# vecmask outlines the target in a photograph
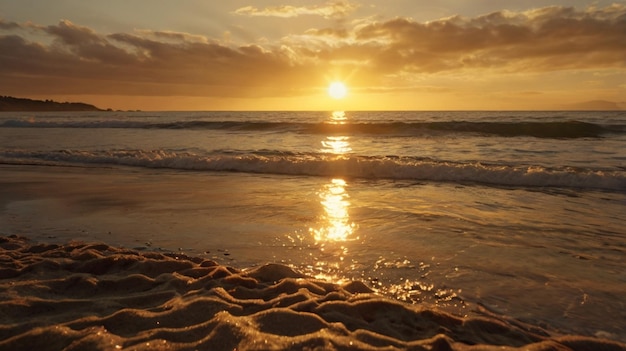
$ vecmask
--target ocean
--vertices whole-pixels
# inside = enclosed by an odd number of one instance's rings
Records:
[[[424,112],[326,112],[0,112],[0,235],[21,235],[41,242],[96,241],[141,250],[157,250],[211,258],[242,269],[272,262],[285,264],[309,275],[338,282],[358,279],[379,292],[409,303],[425,304],[463,316],[480,307],[508,319],[539,325],[550,330],[626,341],[626,112],[484,111]]]

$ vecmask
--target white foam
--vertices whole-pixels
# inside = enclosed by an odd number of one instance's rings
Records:
[[[0,163],[55,163],[101,164],[153,168],[164,168],[184,170],[224,171],[276,174],[322,176],[333,176],[374,179],[398,179],[413,180],[480,183],[501,186],[544,187],[562,187],[622,191],[626,190],[626,172],[619,170],[603,170],[567,167],[549,168],[543,166],[472,163],[453,162],[405,157],[341,157],[317,154],[215,154],[201,155],[188,152],[176,152],[160,150],[130,150],[96,151],[66,150],[47,152],[32,152],[17,150],[0,151]]]

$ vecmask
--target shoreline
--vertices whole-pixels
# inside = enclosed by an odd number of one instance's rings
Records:
[[[455,215],[484,222],[495,218],[481,210],[483,205],[477,199],[491,197],[505,203],[523,194],[476,187],[461,189],[446,185],[421,185],[399,190],[393,185],[375,186],[350,181],[350,222],[359,226],[351,239],[344,242],[315,242],[310,229],[329,229],[319,194],[326,189],[325,179],[312,178],[267,177],[245,174],[211,174],[162,170],[135,170],[131,168],[70,168],[22,166],[4,166],[0,217],[4,235],[17,234],[38,242],[62,245],[72,241],[101,242],[116,247],[200,257],[241,269],[271,262],[283,264],[311,276],[339,283],[352,280],[361,280],[384,296],[415,304],[431,306],[458,315],[464,315],[481,306],[489,311],[558,332],[625,341],[620,298],[623,286],[620,241],[582,231],[572,246],[570,236],[545,236],[545,230],[519,231],[514,226],[503,235],[488,230],[516,223],[507,209],[502,219],[480,228],[445,221]],[[536,207],[569,208],[572,202],[562,196],[533,195]],[[399,198],[398,212],[387,211],[388,202],[376,200],[379,196]],[[574,229],[580,227],[577,221],[567,222],[568,212],[562,221]],[[414,205],[427,203],[432,210],[421,216],[423,209]],[[525,207],[520,207],[520,217],[530,217]],[[588,201],[590,210],[603,203]],[[454,207],[445,206],[447,199],[455,199]],[[615,208],[613,218],[619,218],[619,211]],[[552,221],[560,227],[558,217]],[[602,218],[611,218],[610,211]]]
[[[501,346],[539,350],[626,350],[625,344],[605,339],[572,335],[559,335],[528,324],[498,316],[480,308],[468,317],[462,317],[422,306],[409,304],[376,294],[362,282],[354,281],[339,285],[312,278],[283,265],[271,264],[242,270],[220,265],[213,260],[179,254],[142,251],[115,247],[100,243],[69,242],[62,244],[39,243],[18,235],[0,236],[0,317],[0,349],[98,349],[161,349],[176,350],[199,349],[323,349],[350,350],[363,349],[502,350]]]

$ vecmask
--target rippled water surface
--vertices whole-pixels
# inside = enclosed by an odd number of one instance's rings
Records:
[[[267,112],[167,113],[114,114],[0,114],[0,223],[5,234],[19,234],[45,241],[88,240],[136,248],[173,251],[209,257],[242,268],[269,262],[284,262],[310,274],[334,280],[360,279],[381,292],[409,301],[436,305],[459,314],[468,314],[478,303],[499,314],[566,331],[625,340],[626,236],[623,214],[626,203],[626,118],[622,112],[421,112],[271,113]]]

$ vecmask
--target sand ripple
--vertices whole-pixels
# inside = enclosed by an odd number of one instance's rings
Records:
[[[63,245],[30,243],[25,237],[0,237],[0,350],[256,350],[273,349],[306,350],[396,350],[626,350],[626,346],[613,341],[570,335],[550,335],[540,328],[492,315],[485,311],[476,311],[473,316],[463,318],[421,306],[406,304],[376,295],[364,283],[354,282],[341,286],[307,277],[283,265],[271,264],[244,271],[219,265],[213,261],[181,255],[134,251],[101,244],[70,243]]]

